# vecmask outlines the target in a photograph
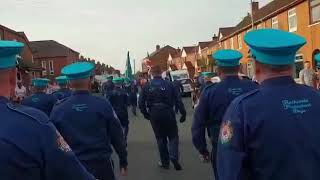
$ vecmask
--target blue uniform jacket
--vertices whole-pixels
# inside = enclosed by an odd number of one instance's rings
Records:
[[[220,180],[313,180],[320,179],[320,173],[319,169],[320,165],[320,135],[319,131],[320,127],[320,94],[315,90],[303,85],[297,85],[291,77],[280,77],[267,80],[262,83],[260,89],[237,98],[230,106],[224,118],[221,128],[220,140],[218,146],[218,172]]]
[[[25,98],[22,102],[21,104],[23,105],[32,107],[40,110],[47,114],[49,117],[53,107],[57,101],[57,100],[54,95],[44,93],[40,92],[42,93],[34,93],[34,94],[30,96]]]
[[[118,90],[117,88],[113,90],[108,92],[106,96],[107,98],[110,102],[118,117],[120,121],[122,126],[128,126],[129,122],[128,117],[128,106],[129,104],[128,99],[128,95],[126,91],[127,90],[121,89],[119,88]]]
[[[208,128],[210,132],[211,136],[211,140],[214,146],[215,146],[218,139],[220,126],[221,122],[226,110],[232,101],[238,96],[258,88],[257,84],[251,81],[245,80],[240,80],[238,76],[228,76],[219,83],[213,84],[204,89],[203,93],[201,95],[199,103],[194,114],[194,118],[192,128],[192,137],[193,143],[199,152],[204,155],[208,154],[207,146],[206,142],[205,133],[206,128]]]
[[[169,107],[169,108],[173,108],[175,106],[179,109],[181,114],[185,115],[186,113],[185,108],[180,95],[179,94],[177,90],[171,82],[169,81],[164,80],[160,77],[155,77],[151,82],[147,83],[143,89],[139,99],[139,107],[141,111],[145,116],[149,116],[149,112],[148,109],[149,109],[155,104],[163,104]]]
[[[1,116],[0,127],[0,179],[3,180],[67,180],[71,179],[84,180],[93,180],[94,178],[85,170],[71,150],[68,145],[59,134],[53,125],[49,121],[48,117],[42,112],[33,108],[22,106],[18,106],[12,105],[5,97],[0,97],[0,112]]]
[[[200,86],[200,93],[202,93],[206,87],[207,87],[213,84],[211,81],[207,81],[209,82],[206,82]]]
[[[113,84],[112,80],[108,80],[107,82],[103,83],[102,88],[103,95],[104,95],[108,94],[106,93],[112,91],[114,88],[114,82]]]
[[[71,96],[72,95],[72,91],[69,89],[61,89],[59,90],[54,92],[51,94],[55,96],[57,100],[61,100]]]
[[[113,146],[119,156],[121,167],[127,167],[127,152],[122,128],[119,120],[115,114],[112,107],[108,101],[104,98],[97,97],[92,95],[87,91],[75,91],[72,96],[63,100],[55,106],[51,115],[50,119],[55,125],[61,134],[69,144],[77,156],[81,161],[100,160],[105,161],[109,160],[112,153],[111,144]]]
[[[126,90],[129,96],[129,105],[136,106],[137,106],[137,100],[138,88],[134,83],[130,83],[132,84],[128,87],[126,87]]]

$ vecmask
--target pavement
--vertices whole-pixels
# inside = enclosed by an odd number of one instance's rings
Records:
[[[204,164],[199,160],[199,156],[192,144],[191,135],[191,128],[193,111],[190,98],[184,98],[184,102],[188,114],[186,123],[180,124],[179,122],[180,149],[181,155],[181,163],[183,166],[183,170],[178,172],[174,170],[172,166],[170,170],[163,170],[157,167],[157,163],[159,159],[157,147],[154,135],[149,121],[144,119],[140,112],[137,117],[133,116],[130,112],[130,126],[128,142],[129,177],[119,177],[119,168],[116,167],[115,173],[117,174],[119,180],[212,180],[212,173],[211,164]],[[114,159],[117,165],[118,163],[117,157],[114,154]]]

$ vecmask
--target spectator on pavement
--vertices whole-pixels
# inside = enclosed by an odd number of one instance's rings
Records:
[[[21,81],[19,81],[18,80],[17,85],[15,89],[15,95],[17,102],[21,102],[27,95],[27,91],[25,87],[23,85]]]
[[[302,84],[312,87],[314,87],[315,77],[315,73],[313,69],[311,67],[311,63],[308,61],[307,60],[304,64],[304,69],[301,70],[299,74],[299,78],[300,78]]]

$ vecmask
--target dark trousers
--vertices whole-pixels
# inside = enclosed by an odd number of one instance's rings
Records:
[[[122,126],[124,137],[124,138],[127,146],[127,140],[129,129],[129,125],[124,125],[126,126]]]
[[[217,143],[212,143],[213,147],[212,145],[211,160],[211,162],[214,173],[215,180],[219,180],[218,176],[217,165]]]
[[[211,159],[212,167],[214,174],[215,180],[220,180],[218,179],[217,162],[217,151],[219,138],[220,130],[220,124],[213,124],[208,126],[211,128],[207,128],[208,136],[210,137],[212,146]]]
[[[156,138],[160,157],[162,164],[166,166],[169,165],[170,161],[178,161],[179,159],[179,140],[177,123],[175,117],[175,113],[173,109],[174,108],[152,107],[150,113],[151,117],[150,121]]]
[[[99,160],[81,161],[81,162],[84,166],[96,179],[101,180],[117,180],[115,179],[114,170],[114,165],[112,159],[104,161],[103,160]]]
[[[132,105],[131,109],[133,114],[136,115],[137,115],[137,111],[136,108],[137,106],[136,105]]]

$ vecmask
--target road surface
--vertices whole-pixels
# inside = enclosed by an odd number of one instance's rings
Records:
[[[191,102],[190,98],[184,98],[184,101],[188,115],[187,120],[184,124],[179,124],[181,162],[184,169],[178,172],[174,170],[172,166],[170,170],[161,170],[157,165],[158,160],[159,160],[157,148],[154,135],[150,123],[140,114],[135,118],[130,112],[130,124],[128,148],[129,156],[128,155],[129,167],[129,177],[119,177],[119,180],[212,180],[212,174],[211,165],[200,162],[197,151],[193,147],[191,139],[191,128],[193,112],[194,112],[191,106]],[[118,168],[116,168],[116,174],[120,174]],[[116,164],[118,164],[118,160],[114,157]]]

